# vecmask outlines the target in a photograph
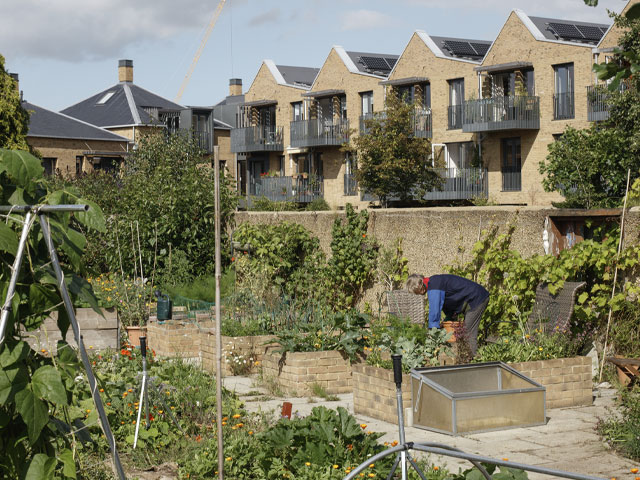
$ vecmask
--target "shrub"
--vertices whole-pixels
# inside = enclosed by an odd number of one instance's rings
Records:
[[[251,197],[251,205],[249,210],[254,211],[295,211],[300,210],[298,206],[295,202],[289,201],[274,201],[264,196],[259,197]]]
[[[324,198],[316,198],[306,205],[305,210],[310,211],[327,211],[331,210],[330,206],[329,205]]]
[[[611,412],[609,418],[599,420],[597,427],[597,431],[610,446],[619,453],[636,461],[640,461],[640,387],[636,386],[630,390],[624,389],[620,391],[619,405],[620,409],[620,414]]]

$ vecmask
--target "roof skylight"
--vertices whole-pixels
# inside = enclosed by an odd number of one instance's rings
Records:
[[[115,93],[115,91],[108,91],[97,103],[98,105],[102,105],[106,103]]]

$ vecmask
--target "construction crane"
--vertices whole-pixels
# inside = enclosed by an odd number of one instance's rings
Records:
[[[220,1],[211,19],[197,51],[187,73],[184,78],[174,102],[178,104],[190,80],[192,74],[213,29],[221,12],[226,0],[220,0]]]

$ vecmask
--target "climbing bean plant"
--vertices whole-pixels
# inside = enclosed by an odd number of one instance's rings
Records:
[[[74,379],[81,368],[76,357],[63,341],[58,344],[58,355],[52,356],[44,349],[38,352],[32,350],[24,340],[29,331],[37,328],[50,313],[58,311],[58,327],[65,337],[69,324],[39,224],[36,220],[29,236],[22,267],[11,306],[5,339],[0,349],[0,459],[0,477],[33,479],[76,478],[76,448],[69,415],[69,406],[77,401],[77,392]],[[94,203],[85,201],[72,189],[49,191],[44,187],[42,166],[38,159],[26,152],[0,149],[0,200],[2,205],[76,204],[87,203],[91,208],[85,213],[54,213],[47,215],[54,242],[59,252],[67,286],[72,296],[99,308],[88,282],[75,273],[83,272],[82,255],[86,242],[85,237],[71,225],[76,223],[90,230],[105,231],[105,224],[101,211]],[[1,218],[0,225],[0,289],[4,303],[18,246],[19,232],[24,215],[12,213]]]

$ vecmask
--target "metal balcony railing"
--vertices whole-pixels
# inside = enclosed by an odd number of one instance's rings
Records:
[[[270,126],[252,126],[254,127],[237,128],[231,129],[231,151],[235,153],[253,152],[260,151],[279,151],[283,150],[283,131],[282,127]]]
[[[357,195],[358,185],[355,174],[344,174],[344,196],[353,196]]]
[[[259,197],[263,196],[272,201],[290,201],[300,203],[309,203],[316,199],[323,198],[323,176],[311,175],[305,179],[301,176],[295,177],[290,176],[278,177],[269,177],[265,176],[256,178],[252,180],[249,186],[249,195]]]
[[[194,140],[200,149],[204,150],[209,153],[213,151],[211,139],[212,138],[211,133],[207,132],[199,131],[193,131],[192,134]]]
[[[463,125],[463,119],[464,109],[462,104],[458,105],[450,105],[448,108],[448,118],[447,129],[451,130],[454,129],[461,129]]]
[[[432,138],[432,117],[430,109],[423,111],[416,111],[412,116],[411,121],[415,137],[426,138]],[[367,120],[373,119],[376,114],[366,114],[361,116],[359,120],[360,126],[360,134],[368,134],[368,129],[366,125]],[[383,111],[379,114],[382,118],[386,118]]]
[[[349,125],[348,119],[316,119],[297,121],[292,121],[290,125],[291,133],[291,146],[301,148],[305,147],[339,145],[346,143],[349,139],[348,135]]]
[[[609,106],[608,102],[609,98],[609,90],[605,85],[587,86],[587,97],[588,121],[598,122],[607,120],[609,117]]]
[[[574,92],[565,92],[567,93],[553,94],[553,102],[554,120],[569,119],[575,118],[574,97]]]
[[[469,101],[464,103],[463,123],[462,128],[464,132],[481,132],[520,129],[540,129],[540,107],[539,96],[510,96],[508,97],[495,97]]]
[[[522,187],[522,182],[521,167],[509,167],[503,166],[501,170],[502,174],[502,191],[521,191]]]

